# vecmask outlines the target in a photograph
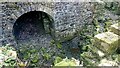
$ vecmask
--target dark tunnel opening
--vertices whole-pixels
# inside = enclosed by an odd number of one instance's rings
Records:
[[[50,33],[51,30],[49,29],[53,27],[53,20],[51,16],[44,12],[40,11],[31,11],[29,12],[28,12],[19,17],[14,24],[13,29],[13,34],[15,37],[15,39],[19,40],[23,40],[28,39],[32,37],[35,37],[47,34],[47,33],[51,34]]]

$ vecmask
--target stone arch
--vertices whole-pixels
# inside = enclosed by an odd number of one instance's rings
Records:
[[[29,12],[28,12],[20,16],[16,21],[13,26],[13,34],[16,40],[24,40],[29,38],[30,35],[30,37],[35,36],[40,36],[48,33],[51,34],[52,33],[51,30],[53,26],[53,22],[54,22],[52,17],[48,14],[42,11],[31,11]]]
[[[17,19],[22,15],[28,12],[33,11],[42,11],[46,13],[52,17],[53,17],[53,10],[52,9],[39,4],[40,5],[35,6],[37,5],[32,6],[28,5],[27,7],[23,8],[19,8],[19,10],[15,9],[17,10],[14,10],[12,15],[14,19]],[[30,8],[32,9],[29,9]],[[26,9],[27,9],[27,10],[26,11]]]

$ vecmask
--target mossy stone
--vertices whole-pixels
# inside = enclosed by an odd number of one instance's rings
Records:
[[[119,42],[120,42],[120,38],[118,37],[119,36],[111,32],[105,32],[100,34],[95,35],[95,39],[94,46],[95,46],[104,52],[108,54],[111,54],[116,51],[119,45],[118,41]]]

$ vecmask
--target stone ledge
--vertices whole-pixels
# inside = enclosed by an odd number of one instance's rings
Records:
[[[93,46],[89,46],[90,51],[96,55],[98,57],[104,57],[105,55],[102,51],[97,48]]]
[[[119,43],[117,42],[120,42],[120,38],[118,37],[119,36],[111,32],[106,32],[104,33],[103,33],[95,35],[95,39],[94,46],[95,46],[101,50],[106,53],[111,54],[116,51],[117,47],[118,49]]]
[[[120,36],[120,23],[116,23],[118,24],[111,25],[110,30],[110,31],[115,33],[116,34]]]

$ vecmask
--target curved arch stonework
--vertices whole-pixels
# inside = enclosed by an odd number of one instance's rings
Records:
[[[84,25],[84,24],[88,23],[86,24],[91,24],[92,18],[92,14],[93,14],[92,10],[93,4],[85,2],[86,3],[74,2],[35,2],[37,3],[31,2],[4,2],[0,5],[2,8],[2,22],[3,26],[2,24],[3,29],[2,34],[3,38],[2,42],[6,44],[10,42],[11,43],[15,43],[13,34],[12,33],[12,29],[14,28],[12,28],[16,20],[22,15],[28,12],[33,11],[42,11],[48,14],[52,17],[54,21],[53,26],[53,33],[55,34],[53,34],[57,41],[63,42],[70,39],[75,37],[77,32],[81,32],[80,31]],[[92,27],[88,28],[92,30]]]
[[[50,8],[40,5],[35,6],[37,7],[32,7],[28,5],[29,6],[25,8],[30,8],[32,9],[25,10],[24,8],[20,8],[20,10],[17,10],[13,11],[13,15],[17,16],[14,18],[17,19],[22,15],[28,12],[33,11],[41,11],[46,13],[50,15],[51,16],[53,16],[53,12]]]
[[[14,2],[16,3],[12,2],[14,3],[10,2],[3,2],[2,5],[3,3],[2,9],[2,13],[3,13],[2,17],[2,21],[3,25],[2,24],[3,28],[2,30],[3,32],[3,36],[2,34],[3,38],[2,43],[5,44],[10,44],[8,43],[12,44],[16,44],[12,31],[13,30],[13,26],[15,22],[19,17],[28,12],[33,11],[41,11],[46,13],[52,17],[53,16],[52,9],[48,7],[41,5],[41,1],[40,3],[33,3],[19,2]]]

